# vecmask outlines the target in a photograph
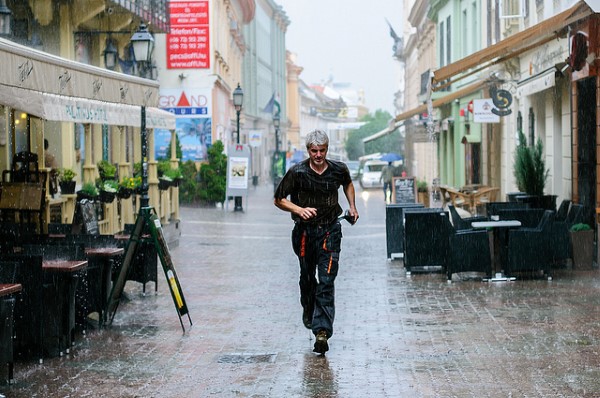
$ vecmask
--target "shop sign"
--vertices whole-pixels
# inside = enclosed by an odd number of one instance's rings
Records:
[[[479,123],[500,123],[500,117],[492,111],[496,109],[491,98],[485,99],[473,99],[473,106],[474,122]]]

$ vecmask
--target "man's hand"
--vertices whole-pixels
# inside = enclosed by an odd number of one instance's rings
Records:
[[[302,220],[306,221],[311,219],[312,218],[316,217],[318,211],[314,208],[307,207],[305,208],[300,208],[298,212],[296,213]]]
[[[359,217],[358,210],[357,212],[356,208],[350,208],[348,211],[351,217],[353,217],[353,222],[352,224],[356,223]]]

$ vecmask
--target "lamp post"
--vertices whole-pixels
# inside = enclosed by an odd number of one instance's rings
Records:
[[[280,117],[279,113],[276,113],[273,117],[273,123],[275,130],[275,151],[279,153],[279,133],[280,121]]]
[[[237,118],[236,139],[236,143],[239,144],[240,142],[240,113],[242,108],[243,100],[243,91],[239,83],[233,93],[233,101],[236,112]],[[241,196],[236,196],[234,199],[235,206],[234,207],[234,211],[243,211],[242,200]]]
[[[283,176],[281,168],[281,156],[279,152],[279,136],[280,118],[280,114],[278,110],[273,117],[273,125],[275,129],[275,149],[273,157],[273,169],[272,167],[273,175],[273,180],[274,190],[276,190]]]
[[[137,32],[135,32],[131,39],[133,47],[134,55],[136,62],[142,63],[142,65],[150,65],[154,40],[152,36],[148,31],[145,24],[142,23]],[[148,184],[148,143],[146,125],[146,107],[141,105],[141,146],[142,168],[142,191],[140,203],[140,209],[149,207]]]
[[[154,47],[154,39],[144,23],[141,23],[138,29],[130,39],[136,63],[139,67],[138,71],[141,77],[146,77],[146,75],[151,69],[152,54]]]

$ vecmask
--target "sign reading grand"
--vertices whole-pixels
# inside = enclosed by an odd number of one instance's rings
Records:
[[[167,37],[167,69],[206,69],[210,67],[209,34],[209,0],[192,0],[184,1],[172,0],[169,2],[170,22],[171,30]]]

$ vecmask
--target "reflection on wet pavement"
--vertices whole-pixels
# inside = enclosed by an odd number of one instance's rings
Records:
[[[355,226],[344,225],[339,277],[336,282],[336,325],[326,357],[312,354],[314,339],[302,324],[298,290],[298,265],[290,244],[291,218],[272,206],[272,186],[251,190],[244,213],[216,209],[182,208],[183,234],[179,246],[171,252],[194,325],[183,334],[165,279],[159,279],[158,294],[142,294],[141,285],[128,281],[125,291],[131,300],[120,305],[112,327],[79,336],[70,356],[45,360],[42,366],[34,362],[18,361],[15,366],[15,385],[0,385],[0,393],[11,398],[50,397],[256,397],[342,398],[423,397],[600,397],[600,280],[597,269],[586,271],[558,270],[552,280],[518,280],[510,283],[456,282],[448,284],[443,273],[425,273],[406,276],[401,260],[386,260],[385,209],[382,190],[368,190],[368,201],[364,201],[359,187],[357,204],[361,217]]]

